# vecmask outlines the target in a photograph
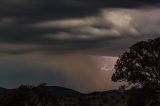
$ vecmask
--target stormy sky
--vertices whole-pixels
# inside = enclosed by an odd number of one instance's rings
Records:
[[[160,0],[0,0],[0,86],[10,88],[16,87],[21,84],[32,84],[34,85],[45,82],[49,85],[63,86],[83,92],[87,92],[112,89],[117,87],[119,85],[111,82],[110,78],[114,70],[114,65],[119,55],[121,55],[130,46],[138,41],[159,37],[160,31]]]

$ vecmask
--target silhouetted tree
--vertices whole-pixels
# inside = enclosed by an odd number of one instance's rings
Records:
[[[129,51],[124,53],[118,60],[115,66],[115,68],[116,72],[114,73],[112,77],[112,81],[116,82],[119,81],[125,81],[129,83],[130,84],[134,84],[139,83],[137,84],[143,85],[146,83],[147,83],[156,89],[159,89],[160,87],[160,38],[155,38],[157,39],[145,41],[139,42],[130,47],[130,49]]]
[[[129,51],[126,52],[122,55],[120,57],[117,62],[115,66],[115,72],[112,77],[112,81],[116,82],[119,81],[121,82],[124,81],[128,83],[128,86],[134,85],[138,85],[143,88],[146,84],[151,87],[149,87],[149,88],[155,91],[156,91],[160,90],[160,38],[156,38],[156,39],[146,41],[142,41],[137,43],[130,47]]]

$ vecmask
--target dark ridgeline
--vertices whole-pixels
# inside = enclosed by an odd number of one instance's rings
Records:
[[[47,86],[49,91],[53,92],[55,95],[60,96],[79,96],[83,95],[83,94],[77,91],[70,89],[62,87],[56,86]]]

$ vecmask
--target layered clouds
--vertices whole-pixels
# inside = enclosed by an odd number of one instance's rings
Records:
[[[127,0],[58,0],[0,0],[0,51],[1,59],[7,63],[11,67],[13,67],[13,71],[17,72],[16,70],[24,69],[30,65],[30,70],[36,70],[45,69],[47,74],[45,78],[41,78],[43,71],[30,71],[25,75],[28,76],[32,73],[37,73],[37,79],[41,82],[45,81],[51,84],[57,84],[77,89],[83,91],[102,90],[111,88],[116,85],[111,84],[109,78],[111,75],[112,71],[105,72],[100,69],[105,69],[104,63],[107,64],[111,64],[106,68],[111,70],[118,56],[134,43],[141,40],[145,40],[151,38],[159,37],[160,31],[160,13],[159,0],[133,0],[135,1]],[[23,68],[19,68],[18,64],[11,65],[13,61],[11,60],[18,61],[26,61]],[[18,74],[12,77],[1,70],[6,79],[14,79],[12,78],[20,75]],[[107,56],[108,62],[102,60],[103,56]],[[47,79],[48,75],[53,75],[53,80]],[[12,82],[8,82],[8,84],[2,84],[5,86],[10,86]],[[99,59],[103,61],[99,68]],[[26,82],[28,81],[22,78],[22,82]],[[4,67],[3,70],[11,70]],[[2,62],[0,65],[4,66]],[[94,62],[96,58],[97,62]],[[83,88],[82,85],[86,85]],[[16,60],[15,55],[18,59]]]
[[[122,48],[115,47],[115,54],[113,49],[113,55],[117,55],[117,49],[124,49],[128,48],[128,45],[132,43],[142,39],[146,39],[159,36],[159,32],[160,22],[159,17],[160,10],[156,1],[157,6],[149,5],[147,1],[143,4],[138,2],[136,6],[131,6],[130,8],[113,5],[114,4],[119,4],[119,2],[110,2],[112,1],[105,2],[89,1],[83,2],[85,1],[72,0],[68,2],[66,1],[52,1],[48,0],[45,2],[27,1],[23,0],[23,2],[18,0],[12,1],[9,0],[5,1],[0,1],[6,5],[1,6],[2,13],[0,19],[0,40],[1,44],[11,44],[16,47],[17,44],[28,46],[33,45],[34,47],[29,48],[24,51],[42,51],[54,53],[62,52],[73,52],[79,50],[99,48],[106,48],[106,52],[110,47],[110,45],[119,46],[120,41],[123,39],[130,39],[134,42],[128,42],[127,46],[122,46]],[[86,11],[89,11],[89,13],[85,14]],[[105,4],[111,6],[105,6]],[[11,51],[9,50],[3,50],[6,51]],[[122,43],[127,43],[126,41]],[[12,48],[11,46],[7,48]],[[37,48],[34,46],[37,45]]]

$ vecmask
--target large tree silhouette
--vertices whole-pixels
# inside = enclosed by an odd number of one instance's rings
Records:
[[[120,57],[117,62],[115,66],[115,70],[116,70],[112,77],[112,81],[116,82],[119,81],[125,81],[129,83],[130,84],[138,84],[143,85],[147,83],[156,89],[159,89],[160,87],[160,38],[156,38],[156,39],[146,41],[142,41],[137,43],[130,47],[129,51],[126,52],[122,55]]]
[[[155,92],[155,94],[149,96],[153,96],[152,99],[153,99],[156,101],[154,98],[157,93],[160,89],[160,38],[156,38],[156,39],[146,41],[142,41],[137,43],[130,47],[129,51],[126,52],[119,57],[115,66],[115,71],[112,77],[112,81],[117,82],[126,82],[130,87],[132,84],[132,88],[135,85],[142,89],[146,88],[146,84],[150,90],[151,88],[153,92],[154,90]],[[145,95],[147,94],[145,93],[144,93]]]

